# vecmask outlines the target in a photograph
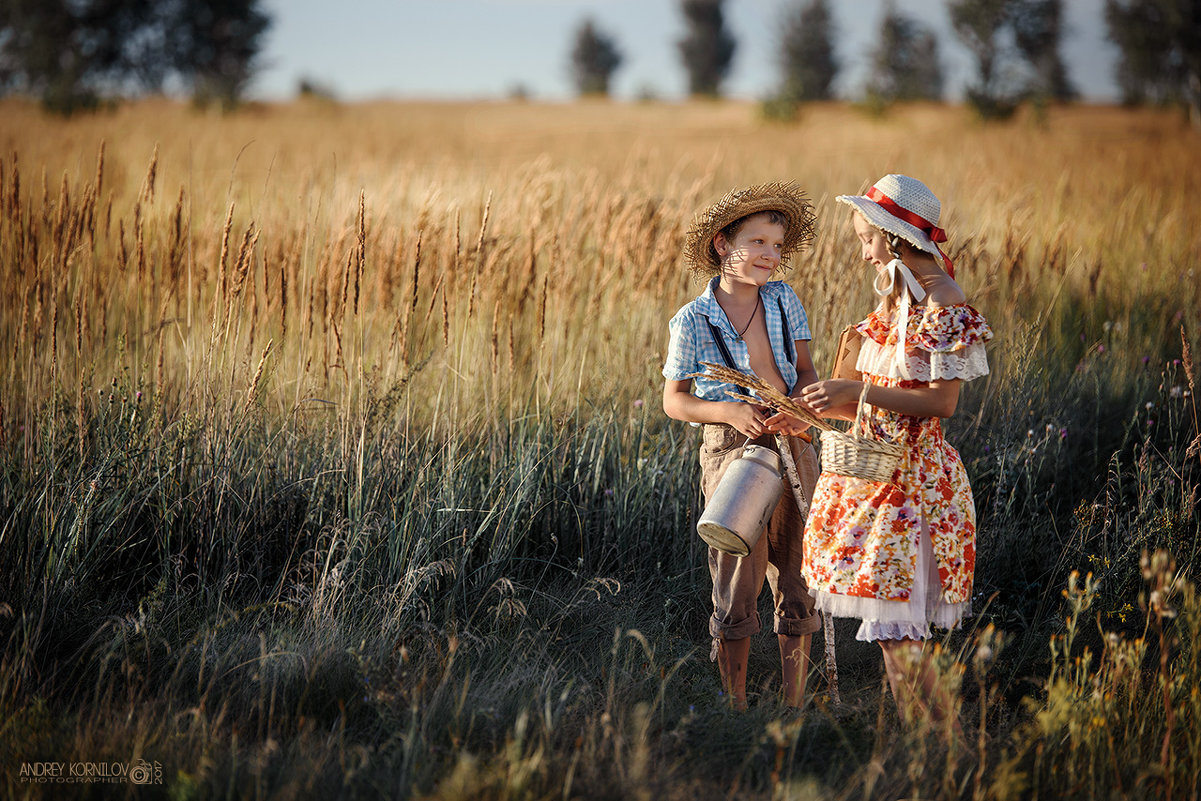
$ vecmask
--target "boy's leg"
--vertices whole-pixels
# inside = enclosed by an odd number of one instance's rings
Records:
[[[785,493],[767,527],[768,559],[766,577],[772,590],[775,607],[774,624],[778,637],[782,671],[782,700],[786,705],[798,707],[803,703],[810,664],[811,635],[821,627],[821,621],[802,574],[804,522],[808,509],[803,515],[790,488]],[[793,458],[800,478],[805,502],[811,499],[821,469],[812,446],[792,438],[786,438],[792,446]]]
[[[811,635],[794,636],[781,634],[778,639],[782,668],[782,692],[783,702],[788,706],[800,708],[803,703],[810,661]]]
[[[746,677],[751,635],[759,631],[761,627],[757,604],[767,568],[768,554],[766,537],[761,536],[750,554],[740,558],[709,547],[708,562],[712,583],[713,613],[709,621],[709,632],[714,642],[713,657],[718,663],[724,688],[737,708],[746,708]],[[704,425],[701,451],[702,489],[706,499],[711,496],[729,464],[739,457],[746,438],[727,426]]]
[[[729,639],[721,638],[717,640],[718,662],[724,692],[728,695],[731,705],[739,711],[747,709],[746,686],[746,675],[751,641],[749,637],[739,639]]]
[[[712,594],[714,610],[709,622],[710,634],[714,641],[714,648],[722,678],[723,688],[736,708],[745,709],[747,705],[745,686],[751,635],[759,631],[761,626],[757,605],[767,566],[767,544],[765,536],[761,536],[750,554],[741,558],[709,548],[709,563],[713,586]]]

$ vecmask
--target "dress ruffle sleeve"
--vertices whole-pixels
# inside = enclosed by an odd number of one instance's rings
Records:
[[[989,370],[984,345],[993,338],[993,333],[983,315],[968,304],[956,304],[949,306],[932,306],[919,313],[910,313],[906,334],[905,372],[901,373],[895,362],[896,332],[890,316],[877,309],[854,327],[866,338],[856,366],[861,372],[891,378],[900,378],[926,382],[951,379],[970,380],[987,374]]]
[[[918,329],[912,338],[916,346],[934,353],[942,353],[961,350],[978,344],[982,345],[992,339],[993,335],[992,331],[982,314],[968,304],[958,304],[944,307],[930,307],[922,317]]]

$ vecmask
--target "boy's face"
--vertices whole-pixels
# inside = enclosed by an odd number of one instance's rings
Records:
[[[722,260],[721,269],[722,280],[737,284],[750,284],[760,288],[769,281],[773,272],[780,264],[785,235],[785,227],[779,223],[773,223],[766,214],[756,214],[746,219],[730,241],[720,232],[714,236],[714,248]]]

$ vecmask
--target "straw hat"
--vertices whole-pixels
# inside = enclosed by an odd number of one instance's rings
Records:
[[[862,196],[839,195],[836,201],[852,206],[864,216],[870,224],[886,232],[900,236],[918,249],[930,254],[937,263],[942,262],[953,277],[953,265],[936,243],[947,240],[945,231],[938,226],[941,209],[940,201],[926,185],[918,180],[904,175],[890,174],[880,179]]]
[[[717,273],[722,261],[713,246],[713,237],[728,225],[747,216],[766,211],[777,211],[785,217],[785,236],[781,255],[780,268],[787,269],[789,255],[814,237],[815,218],[810,201],[797,184],[790,182],[773,182],[731,191],[697,216],[687,234],[683,253],[685,261],[692,270],[704,274]]]

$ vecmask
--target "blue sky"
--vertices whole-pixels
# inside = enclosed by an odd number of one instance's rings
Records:
[[[274,20],[264,51],[264,66],[251,91],[263,99],[290,99],[301,76],[313,79],[347,101],[377,98],[502,98],[520,84],[536,99],[558,100],[572,97],[568,59],[574,31],[586,16],[616,40],[625,58],[612,83],[615,96],[631,98],[648,89],[665,100],[683,96],[687,83],[675,48],[684,28],[677,0],[323,0],[264,0]],[[767,95],[778,81],[779,19],[792,0],[726,0],[726,21],[738,41],[733,67],[724,87],[727,94],[755,99]],[[1067,28],[1062,50],[1071,79],[1087,100],[1115,100],[1113,67],[1118,52],[1105,38],[1102,0],[1064,0]],[[838,53],[844,67],[836,88],[844,96],[857,97],[862,87],[878,30],[883,0],[833,0]],[[968,55],[951,32],[944,0],[897,0],[898,9],[941,33],[941,57],[951,98],[959,97],[972,68]]]

